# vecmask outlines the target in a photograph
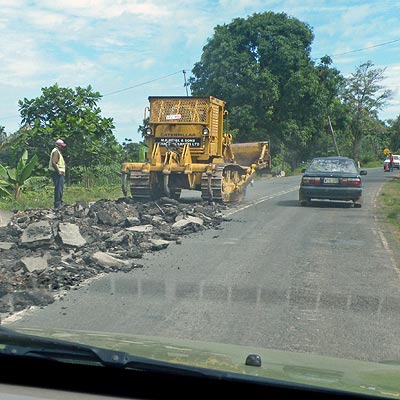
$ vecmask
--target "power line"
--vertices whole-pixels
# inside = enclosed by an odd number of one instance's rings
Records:
[[[390,41],[362,48],[345,52],[333,54],[330,56],[332,57],[349,54],[352,53],[359,52],[365,50],[382,46],[389,44],[395,43],[396,42],[400,42],[400,39],[396,39],[391,41]]]
[[[168,77],[182,73],[182,70],[180,70],[173,73],[160,77],[147,81],[125,88],[111,92],[107,93],[101,96],[103,97],[114,94],[129,90],[142,86],[160,80],[164,79]]]
[[[173,73],[167,75],[152,79],[153,80],[146,81],[132,86],[107,93],[101,96],[102,97],[108,96],[114,94],[133,89],[150,83],[170,77],[176,75],[180,73],[184,73],[187,71],[185,70],[180,70]],[[4,116],[0,116],[0,119],[4,120],[7,119],[16,118],[21,116],[19,115],[8,115]]]

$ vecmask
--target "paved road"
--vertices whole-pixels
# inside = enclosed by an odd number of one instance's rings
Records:
[[[144,268],[128,273],[113,274],[94,281],[82,289],[69,293],[66,298],[43,309],[28,313],[10,325],[47,327],[141,334],[230,343],[367,360],[400,359],[399,331],[400,327],[400,276],[399,267],[375,211],[375,198],[384,181],[393,176],[378,169],[370,169],[365,180],[364,206],[359,210],[346,205],[317,202],[308,207],[300,207],[297,200],[299,177],[279,178],[256,181],[254,188],[249,188],[246,203],[226,213],[233,219],[220,230],[210,230],[184,239],[181,245],[173,244],[165,251],[146,256],[143,260]]]

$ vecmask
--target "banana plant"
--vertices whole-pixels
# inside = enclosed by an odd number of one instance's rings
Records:
[[[0,179],[0,197],[11,197],[11,193],[7,190],[9,186],[9,183],[6,181],[2,179]]]
[[[18,162],[16,168],[6,167],[0,164],[0,176],[6,180],[0,181],[0,187],[2,187],[2,181],[5,188],[10,187],[13,193],[16,200],[20,198],[21,191],[24,186],[29,180],[31,176],[34,169],[38,163],[38,158],[36,154],[28,161],[28,152],[29,151],[25,150]],[[4,189],[6,194],[9,190]]]

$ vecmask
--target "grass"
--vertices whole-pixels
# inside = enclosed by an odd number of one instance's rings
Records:
[[[380,210],[384,218],[385,223],[387,224],[394,237],[400,240],[400,177],[395,177],[383,186],[378,198],[378,205],[380,205]]]
[[[66,186],[64,187],[63,203],[72,205],[79,201],[91,202],[103,199],[115,200],[123,196],[120,185],[99,186],[90,188],[86,188],[79,185]],[[45,186],[39,189],[26,191],[22,193],[19,200],[0,198],[0,208],[10,211],[16,209],[21,210],[43,208],[53,208],[53,202],[54,188],[51,186]]]
[[[377,161],[372,161],[361,165],[361,168],[374,168],[379,167],[383,168],[383,161],[379,160]]]

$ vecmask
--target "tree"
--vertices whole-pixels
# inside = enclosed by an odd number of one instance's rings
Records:
[[[0,126],[0,143],[4,142],[5,141],[7,137],[7,133],[5,132],[5,128],[4,126]]]
[[[266,12],[252,15],[246,19],[236,18],[230,24],[216,27],[213,35],[204,47],[200,62],[196,63],[192,71],[193,75],[189,80],[192,95],[216,96],[226,101],[231,127],[238,130],[237,141],[264,140],[270,138],[273,148],[280,148],[282,143],[286,148],[292,149],[293,158],[298,158],[316,136],[321,135],[321,129],[326,126],[329,105],[336,96],[339,87],[340,75],[338,71],[330,67],[331,60],[327,57],[322,58],[320,65],[316,66],[310,57],[311,45],[314,37],[311,28],[306,24],[283,13]]]
[[[360,160],[360,146],[363,138],[368,135],[374,135],[379,124],[378,115],[378,111],[382,109],[387,101],[391,96],[392,92],[379,84],[384,78],[384,73],[385,69],[379,68],[373,69],[374,64],[370,61],[367,61],[356,68],[356,72],[352,73],[350,77],[345,80],[345,87],[341,97],[348,111],[349,127],[352,144],[352,156],[356,161]]]
[[[67,144],[65,155],[67,166],[67,175],[75,167],[80,167],[87,171],[93,168],[120,158],[122,153],[122,146],[117,143],[112,131],[114,127],[112,118],[102,118],[100,109],[97,105],[101,98],[99,93],[93,91],[90,85],[85,88],[78,87],[74,89],[68,88],[61,88],[56,84],[50,87],[43,88],[41,96],[34,99],[19,100],[19,110],[21,115],[23,128],[16,137],[12,144],[18,148],[23,147],[38,154],[42,166],[47,166],[50,152],[55,140],[61,137]]]
[[[396,154],[399,154],[400,150],[400,114],[396,119],[388,121],[389,125],[388,130],[389,138],[388,145],[392,152]]]
[[[124,157],[124,161],[129,162],[145,162],[146,158],[145,155],[148,150],[148,149],[147,145],[143,142],[132,142],[132,139],[126,138],[125,137],[125,141],[121,144],[123,145]]]

